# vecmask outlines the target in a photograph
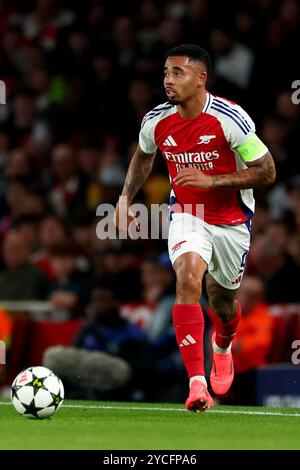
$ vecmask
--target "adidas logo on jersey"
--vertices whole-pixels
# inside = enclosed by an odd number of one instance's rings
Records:
[[[180,348],[181,347],[189,346],[196,343],[196,341],[191,335],[187,335],[182,341],[180,344]]]
[[[214,138],[216,138],[216,135],[204,135],[199,137],[200,141],[199,140],[198,145],[201,144],[207,144]]]
[[[163,145],[168,146],[177,146],[177,144],[171,135],[167,137],[163,144]]]

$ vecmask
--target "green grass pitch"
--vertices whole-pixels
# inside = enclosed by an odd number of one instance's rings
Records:
[[[12,405],[7,401],[0,401],[0,449],[90,449],[153,450],[240,449],[300,449],[300,409],[280,409],[228,407],[217,407],[203,414],[187,412],[182,405],[88,402],[66,401],[61,409],[51,419],[37,420],[30,420],[17,414]]]

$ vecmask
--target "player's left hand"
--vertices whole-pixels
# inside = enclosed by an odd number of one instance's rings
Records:
[[[212,189],[213,185],[213,180],[212,176],[204,173],[200,170],[194,167],[188,167],[181,170],[176,176],[173,180],[174,183],[179,186],[194,186],[200,189]]]

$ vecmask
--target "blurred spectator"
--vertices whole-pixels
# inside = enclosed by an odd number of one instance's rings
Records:
[[[234,340],[232,345],[232,349],[234,360],[234,365],[236,374],[232,388],[227,399],[224,397],[224,404],[228,400],[240,405],[255,405],[255,369],[258,367],[268,363],[271,351],[275,341],[274,319],[270,314],[267,306],[265,302],[265,290],[263,282],[258,278],[254,276],[245,276],[238,294],[238,299],[242,306],[242,317],[239,325],[238,334]]]
[[[262,232],[264,230],[265,226],[269,224],[271,219],[270,210],[270,206],[268,202],[265,198],[261,196],[256,198],[255,217],[252,219],[251,228],[252,237],[254,237],[258,234]]]
[[[57,0],[36,0],[35,5],[35,10],[26,16],[23,26],[24,37],[29,41],[39,38],[40,43],[46,50],[50,50],[54,48],[56,43],[58,33],[61,28],[68,26],[74,21],[75,17],[74,13],[72,11],[61,8]]]
[[[94,179],[95,175],[97,171],[99,159],[99,149],[95,146],[87,144],[89,145],[83,145],[78,149],[77,154],[77,158],[79,167],[82,172],[90,179]]]
[[[50,296],[49,298],[55,310],[68,312],[74,310],[85,303],[88,297],[89,284],[86,275],[78,269],[77,262],[77,251],[75,246],[69,243],[61,243],[51,247],[49,251],[49,259],[55,278],[52,282],[50,288]]]
[[[250,253],[249,265],[248,270],[252,273],[256,273],[266,284],[266,298],[269,303],[277,303],[300,302],[300,293],[297,287],[297,281],[300,275],[300,269],[288,253],[287,241],[288,239],[288,230],[284,223],[278,223],[274,222],[268,225],[265,232],[254,239]]]
[[[187,42],[190,43],[201,44],[204,48],[208,49],[208,41],[210,30],[210,17],[211,13],[209,10],[209,0],[188,0],[186,4],[185,14],[183,18],[184,29],[184,33],[187,39]]]
[[[40,218],[38,215],[29,213],[20,216],[14,223],[14,228],[24,239],[27,245],[29,246],[31,255],[35,253],[39,247],[39,238]]]
[[[48,294],[49,286],[47,279],[39,269],[30,263],[30,249],[25,239],[20,233],[14,232],[9,232],[4,239],[2,247],[2,256],[6,267],[0,273],[0,299],[5,300],[23,300],[46,299]]]
[[[11,151],[8,158],[5,169],[5,176],[8,178],[20,177],[25,179],[30,177],[31,173],[30,163],[28,157],[28,156],[24,150],[20,148],[16,148]]]
[[[241,287],[238,294],[238,299],[242,306],[242,318],[240,323],[237,337],[233,340],[232,350],[234,358],[235,369],[237,374],[246,372],[255,368],[268,362],[271,346],[272,348],[274,320],[269,311],[265,301],[265,290],[263,282],[258,278],[254,276],[245,276]]]
[[[166,17],[162,19],[159,25],[159,38],[158,42],[154,45],[154,53],[159,57],[164,58],[169,50],[173,47],[181,43],[183,39],[183,27],[182,22],[178,19],[174,17]]]
[[[116,52],[116,60],[119,66],[125,69],[131,66],[138,51],[136,33],[134,25],[134,21],[132,17],[123,15],[116,18],[113,25],[113,36],[114,44]]]
[[[250,47],[259,47],[259,26],[257,23],[255,16],[255,10],[254,5],[251,5],[248,1],[248,4],[243,4],[239,10],[235,14],[234,22],[236,29],[236,34],[238,38],[242,43],[246,44]]]
[[[88,132],[96,141],[102,136],[115,132],[122,128],[121,122],[115,119],[115,106],[112,106],[112,96],[115,103],[117,103],[118,110],[122,115],[122,105],[125,101],[127,80],[125,74],[125,79],[119,80],[118,78],[120,71],[117,66],[110,51],[103,48],[95,51],[90,61],[88,81],[89,87],[84,86],[82,92],[82,98],[80,102],[79,110],[83,114],[78,116],[79,121],[84,128],[88,128]]]
[[[27,84],[30,89],[34,91],[36,98],[36,106],[39,113],[43,112],[44,113],[48,111],[50,107],[51,103],[50,88],[50,78],[48,73],[46,69],[40,67],[29,71],[27,75]]]
[[[261,135],[262,139],[268,147],[270,151],[274,156],[278,178],[276,179],[280,180],[284,179],[290,174],[291,168],[287,165],[288,159],[288,154],[286,145],[289,131],[289,127],[285,119],[281,118],[278,116],[269,116],[265,118],[262,124]]]
[[[29,89],[17,91],[12,101],[12,112],[5,125],[4,128],[9,135],[13,146],[21,146],[33,152],[37,151],[42,152],[46,151],[50,142],[50,131],[46,121],[40,118],[37,113],[37,109],[35,99],[35,93]]]
[[[145,0],[139,3],[139,31],[138,36],[140,47],[146,52],[151,51],[153,44],[157,41],[158,37],[157,25],[159,24],[160,13],[157,5],[155,1],[151,0]]]
[[[92,261],[93,255],[94,254],[93,247],[93,241],[95,236],[96,228],[96,222],[94,213],[90,212],[84,212],[82,213],[78,213],[76,217],[71,221],[71,229],[74,241],[77,247],[79,253],[88,261]]]
[[[81,398],[91,397],[91,392],[95,393],[94,398],[104,398],[106,392],[110,392],[110,397],[125,399],[144,399],[151,383],[151,374],[152,366],[149,346],[143,333],[136,327],[121,317],[118,308],[118,304],[111,288],[104,285],[96,288],[92,291],[90,300],[87,310],[87,321],[79,333],[74,344],[75,348],[52,348],[45,352],[44,364],[52,369],[68,384],[72,386],[71,393],[81,394]],[[90,353],[83,356],[83,350]],[[89,364],[87,371],[86,367],[87,360]],[[96,355],[95,352],[102,352]]]
[[[92,1],[86,17],[86,24],[88,28],[90,38],[93,38],[93,41],[100,41],[104,40],[108,37],[110,30],[110,15],[108,9],[108,5],[104,2],[100,1],[99,3],[97,0],[93,2]]]
[[[19,72],[21,68],[22,58],[22,47],[21,49],[22,37],[20,31],[16,28],[7,26],[6,30],[4,27],[1,36],[1,41],[0,50],[1,48],[0,65],[1,75],[7,84],[8,88],[9,96],[11,91],[15,89],[19,82]],[[8,109],[2,106],[1,109],[1,113],[3,112],[6,117]],[[0,117],[0,121],[2,120]]]
[[[5,199],[0,210],[0,235],[5,235],[8,230],[13,227],[16,220],[21,216],[25,214],[29,214],[42,215],[45,209],[45,202],[43,196],[33,188],[28,187],[23,179],[15,178],[8,182]]]
[[[1,234],[3,235],[7,230],[10,226],[13,220],[17,219],[24,212],[23,203],[26,198],[27,192],[26,186],[22,179],[16,179],[11,180],[7,182],[6,190],[3,203],[0,208],[1,214]]]
[[[285,0],[280,4],[279,11],[279,20],[283,25],[286,30],[287,34],[291,37],[295,37],[299,36],[300,16],[300,6],[298,0]]]
[[[300,112],[299,107],[295,106],[291,99],[291,95],[290,90],[285,90],[280,92],[277,96],[275,104],[275,110],[278,116],[279,116],[284,119],[289,123],[292,124],[296,123],[298,118],[299,118]]]
[[[51,158],[53,178],[53,183],[48,196],[49,202],[55,213],[61,216],[73,216],[78,210],[85,209],[87,205],[87,181],[83,174],[79,172],[74,150],[70,145],[61,144],[54,147]]]
[[[70,242],[70,237],[69,233],[68,228],[64,220],[54,215],[49,214],[43,218],[40,223],[38,236],[39,240],[39,248],[35,254],[33,258],[36,264],[46,275],[50,280],[55,280],[55,275],[49,254],[50,250],[55,246],[66,243]]]
[[[141,268],[141,279],[143,286],[142,290],[143,300],[146,302],[157,302],[164,294],[164,296],[169,292],[174,295],[174,277],[173,272],[169,263],[166,253],[162,253],[159,258],[151,259],[147,259],[142,263]]]
[[[134,251],[130,247],[126,245],[119,249],[112,247],[105,250],[97,256],[95,257],[94,268],[94,275],[96,284],[106,283],[118,293],[118,299],[122,302],[133,302],[141,300],[141,282],[138,269],[136,265],[137,261],[137,257]]]
[[[68,229],[66,224],[64,220],[55,215],[49,214],[42,219],[40,227],[40,240],[42,249],[46,251],[54,245],[67,241],[69,237]]]
[[[286,188],[287,200],[289,207],[289,211],[285,215],[287,218],[289,215],[289,220],[293,220],[296,228],[299,233],[300,229],[300,175],[295,175],[286,182]]]
[[[75,26],[68,30],[67,31],[67,36],[62,34],[59,42],[58,42],[55,55],[56,57],[56,66],[65,76],[73,78],[79,74],[84,73],[89,64],[90,55],[89,50],[90,42],[88,33],[83,28]]]
[[[249,86],[254,60],[254,54],[249,48],[236,40],[233,32],[229,28],[222,26],[211,31],[210,42],[210,46],[215,58],[214,67],[214,73],[220,77],[231,83],[241,89],[245,89]]]
[[[144,80],[138,79],[133,79],[129,85],[128,94],[128,100],[129,102],[123,117],[127,123],[126,128],[121,129],[119,134],[122,141],[122,145],[128,146],[129,143],[136,138],[136,130],[141,124],[143,118],[147,111],[151,108],[152,98],[153,92],[149,83]]]
[[[108,194],[112,188],[116,187],[121,190],[123,182],[125,178],[125,172],[122,166],[120,155],[118,154],[115,142],[113,138],[107,138],[103,144],[103,149],[100,155],[99,169],[99,173],[98,177],[100,182],[105,187],[106,191],[106,198],[105,198],[107,202],[116,202],[110,199],[114,196]],[[119,190],[116,196],[119,197]]]

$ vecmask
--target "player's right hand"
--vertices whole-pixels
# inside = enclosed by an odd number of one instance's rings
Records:
[[[124,232],[128,233],[129,231],[130,226],[133,226],[138,232],[138,225],[139,225],[134,214],[128,205],[126,201],[120,199],[118,203],[117,204],[114,214],[113,221],[116,227],[120,230]]]

